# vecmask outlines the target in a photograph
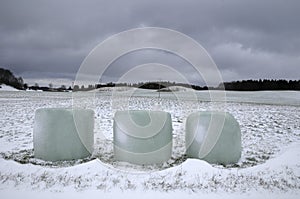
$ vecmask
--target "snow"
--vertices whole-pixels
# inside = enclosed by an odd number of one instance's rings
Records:
[[[69,160],[88,157],[93,152],[94,134],[93,127],[94,129],[94,114],[93,110],[81,109],[50,108],[42,108],[35,111],[35,115],[33,131],[34,156],[37,158],[50,161]]]
[[[0,84],[0,91],[19,91],[19,90],[15,88],[4,84]]]
[[[120,86],[122,87],[104,87],[96,89],[89,91],[90,92],[126,92],[134,90],[138,89],[137,88],[129,87],[123,86],[125,87]]]
[[[95,150],[91,157],[79,160],[51,162],[37,159],[33,157],[33,136],[34,114],[35,110],[46,107],[65,108],[72,108],[72,93],[38,92],[4,92],[0,93],[0,193],[2,198],[70,198],[88,197],[93,198],[138,198],[142,197],[147,198],[218,198],[298,198],[300,187],[300,108],[299,104],[300,92],[289,91],[275,92],[226,92],[227,103],[210,102],[208,91],[197,92],[199,101],[177,100],[172,93],[162,92],[159,99],[156,92],[136,92],[130,99],[127,107],[123,107],[122,98],[112,98],[112,93],[108,91],[95,93],[77,92],[83,106],[92,107],[95,112]],[[146,165],[136,165],[115,160],[113,154],[113,115],[118,110],[132,109],[139,110],[151,110],[155,104],[160,104],[162,110],[171,113],[173,128],[173,147],[171,159],[162,164]],[[185,120],[189,114],[196,110],[205,111],[217,108],[231,113],[240,124],[242,145],[242,158],[237,164],[224,166],[215,164],[209,164],[202,160],[190,159],[185,156]]]
[[[191,194],[187,195],[187,194],[181,192],[171,193],[151,192],[151,194],[146,194],[142,191],[126,192],[127,193],[122,192],[106,193],[101,192],[92,190],[87,192],[68,192],[68,198],[76,199],[89,198],[104,198],[108,199],[117,198],[121,198],[140,199],[141,197],[145,199],[151,199],[155,198],[160,199],[169,199],[167,198],[178,199],[186,198],[193,199],[200,199],[198,198],[209,199],[213,198],[220,199],[254,199],[252,198],[263,199],[269,198],[284,199],[288,198],[291,199],[298,199],[299,195],[294,194],[294,195],[281,194],[277,194],[271,193],[267,195],[261,195],[261,193],[242,194],[219,194],[215,193],[198,195],[199,194]],[[40,192],[35,191],[33,192],[24,191],[4,190],[1,195],[5,198],[31,198],[56,199],[65,199],[66,195],[62,193],[54,193],[46,191]]]
[[[167,92],[165,91],[172,92],[192,92],[193,90],[192,88],[188,88],[180,86],[171,86],[169,87],[160,89],[160,91],[164,91]]]
[[[199,112],[195,112],[189,115],[186,121],[186,145],[187,151],[186,153],[188,157],[192,157],[202,159],[208,162],[213,163],[223,164],[224,165],[237,163],[241,156],[241,133],[240,128],[238,123],[235,119],[230,113],[213,111],[203,111]]]

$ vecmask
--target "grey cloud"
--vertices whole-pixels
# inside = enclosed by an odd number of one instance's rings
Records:
[[[203,83],[202,77],[199,75],[192,65],[182,58],[172,53],[161,50],[149,49],[143,50],[134,51],[122,56],[111,64],[104,74],[107,78],[109,76],[114,78],[115,81],[128,71],[140,65],[147,63],[158,63],[172,67],[173,69],[177,71],[188,79],[193,83]],[[152,76],[156,73],[157,78],[166,78],[164,79],[172,81],[172,79],[168,79],[168,76],[159,74],[161,72],[158,68],[156,71],[152,71],[154,74],[148,74]],[[105,77],[104,80],[105,82]]]
[[[299,73],[300,36],[300,24],[299,20],[300,0],[267,0],[263,1],[257,0],[242,1],[238,0],[207,0],[203,1],[191,0],[184,1],[174,0],[161,1],[157,0],[147,1],[134,0],[130,1],[95,1],[64,0],[58,1],[34,0],[21,1],[11,0],[1,0],[0,5],[0,66],[12,69],[16,74],[31,78],[36,74],[36,79],[48,73],[58,77],[62,74],[75,74],[84,58],[95,46],[111,35],[129,29],[144,26],[154,26],[168,28],[183,32],[203,45],[212,56],[226,80],[233,80],[245,78],[282,78],[293,79],[298,78],[295,74]],[[169,61],[171,57],[161,52],[160,56],[155,56],[158,61],[175,65],[176,68],[186,67],[186,72],[193,76],[193,71],[184,63],[177,64]],[[106,76],[112,78],[120,74],[120,67],[112,66],[112,69],[107,71]],[[127,59],[123,58],[123,63],[134,64],[133,58],[129,54]],[[148,58],[139,58],[142,54],[137,53],[135,59],[141,59],[138,63],[147,62]]]
[[[270,78],[289,78],[296,79],[300,76],[295,71],[299,70],[300,57],[265,51],[256,49],[246,48],[242,44],[238,43],[229,43],[215,47],[212,53],[215,57],[218,57],[217,62],[222,63],[223,70],[230,71],[234,71],[242,77],[240,78],[255,78],[253,79],[263,78],[267,76]]]

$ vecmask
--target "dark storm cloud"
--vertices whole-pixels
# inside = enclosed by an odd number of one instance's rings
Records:
[[[178,1],[174,0],[164,1],[155,0],[147,1],[134,0],[130,1],[96,1],[63,0],[59,1],[29,0],[25,1],[4,0],[0,1],[0,66],[11,69],[18,74],[30,78],[43,78],[49,74],[48,78],[54,78],[56,73],[58,78],[64,77],[73,78],[84,58],[94,47],[109,36],[118,32],[133,28],[147,26],[165,27],[179,31],[193,38],[205,47],[217,64],[225,80],[233,80],[247,78],[282,78],[295,79],[299,78],[300,52],[300,25],[299,18],[300,2],[296,0],[287,0],[283,1],[275,0],[250,0],[244,1],[236,0]],[[175,65],[175,62],[169,62],[170,57],[162,52],[159,56],[154,56],[158,63],[168,63]],[[106,76],[113,77],[120,75],[117,63],[113,69],[107,71]],[[119,63],[119,67],[125,63],[128,65],[137,63],[129,56],[127,60],[123,57],[124,63]],[[182,63],[186,69],[187,73],[193,74],[192,70]],[[135,56],[142,56],[138,52]]]

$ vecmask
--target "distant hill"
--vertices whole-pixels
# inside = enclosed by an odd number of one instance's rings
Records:
[[[24,89],[24,83],[22,78],[20,77],[15,77],[11,71],[6,69],[0,68],[0,84],[5,84],[13,87],[17,89]]]
[[[74,85],[73,91],[88,91],[96,89],[101,90],[112,90],[111,87],[131,87],[144,89],[148,89],[159,90],[162,92],[166,92],[183,91],[191,89],[198,90],[220,90],[243,91],[255,91],[274,90],[272,91],[279,90],[293,90],[300,91],[300,80],[285,80],[281,79],[277,80],[271,80],[267,79],[259,80],[253,80],[249,80],[235,81],[229,82],[225,82],[220,84],[216,87],[211,87],[196,85],[185,83],[180,83],[165,81],[144,82],[132,83],[116,83],[112,82],[104,84],[100,84],[90,85],[86,87],[78,85]]]

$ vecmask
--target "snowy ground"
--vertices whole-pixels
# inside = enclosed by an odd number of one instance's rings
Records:
[[[0,84],[0,91],[18,91],[18,89],[12,87],[4,84]]]
[[[11,91],[0,91],[0,190],[1,198],[28,196],[43,197],[80,197],[84,196],[93,197],[102,196],[113,198],[119,197],[126,193],[128,197],[136,198],[141,194],[146,197],[182,198],[187,195],[192,198],[200,197],[220,197],[224,198],[241,197],[297,197],[300,193],[300,92],[289,91],[275,92],[227,92],[226,102],[210,102],[208,91],[197,92],[198,101],[188,100],[179,100],[171,93],[161,93],[161,98],[157,98],[158,92],[141,90],[135,91],[133,97],[130,90],[122,89],[117,92],[124,93],[123,97],[116,98],[109,90],[100,90],[96,92],[75,93],[72,101],[72,93],[58,93]],[[83,160],[59,162],[52,163],[38,160],[33,157],[32,129],[33,125],[34,112],[37,108],[48,107],[72,107],[72,103],[95,110],[95,150],[92,156]],[[172,158],[166,163],[158,165],[140,166],[115,161],[113,157],[112,136],[112,118],[115,111],[122,109],[151,109],[161,103],[161,109],[171,113],[173,122],[173,151]],[[233,114],[240,124],[242,133],[242,157],[239,163],[225,167],[221,165],[211,165],[203,161],[192,159],[187,159],[184,153],[184,124],[186,116],[196,110],[225,110]],[[183,90],[176,95],[188,96]]]

